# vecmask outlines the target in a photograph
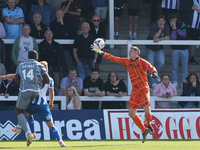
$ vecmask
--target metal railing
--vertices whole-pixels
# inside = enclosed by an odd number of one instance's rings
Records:
[[[155,102],[158,101],[167,101],[171,102],[180,101],[200,101],[200,97],[198,96],[193,97],[187,96],[176,96],[169,98],[164,98],[155,96],[152,96],[150,97],[151,101],[151,105],[150,103],[151,109],[155,109]],[[117,97],[113,96],[94,97],[82,96],[80,96],[81,101],[129,101],[130,96]],[[53,101],[60,102],[61,110],[65,110],[66,108],[66,97],[64,96],[55,96]],[[4,96],[0,96],[0,101],[17,101],[17,96],[9,96],[7,100]],[[47,95],[47,100],[49,100],[49,98]],[[198,109],[200,109],[199,107]]]

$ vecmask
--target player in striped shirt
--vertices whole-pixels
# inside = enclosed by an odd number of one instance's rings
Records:
[[[91,46],[92,50],[98,53],[99,53],[105,58],[116,63],[124,65],[128,71],[130,76],[130,78],[132,85],[132,90],[131,95],[129,101],[129,115],[133,120],[136,125],[141,129],[143,137],[142,143],[144,143],[146,139],[147,134],[149,133],[153,136],[154,131],[150,123],[152,115],[150,107],[150,91],[148,83],[147,75],[147,71],[148,69],[152,73],[154,78],[159,78],[158,75],[156,68],[153,66],[147,61],[139,57],[140,53],[140,49],[137,47],[133,46],[130,48],[129,55],[130,58],[123,58],[114,56],[106,52],[101,51],[100,49],[92,45]],[[137,110],[142,104],[145,112],[145,115],[147,127],[148,128],[145,127],[140,118],[137,114]]]
[[[66,145],[62,140],[62,138],[59,133],[57,128],[55,127],[50,109],[52,109],[54,105],[53,106],[54,98],[54,82],[52,78],[50,78],[50,82],[49,84],[45,84],[42,89],[41,89],[37,98],[32,101],[27,108],[27,119],[29,123],[31,130],[32,133],[34,133],[34,137],[36,138],[34,123],[34,121],[33,114],[38,113],[39,113],[42,118],[46,123],[50,130],[54,136],[58,141],[61,147],[66,147]],[[45,66],[45,67],[48,73],[48,65],[46,61],[41,61],[40,63]],[[48,104],[47,102],[46,97],[46,94],[49,89],[49,96],[50,100]]]

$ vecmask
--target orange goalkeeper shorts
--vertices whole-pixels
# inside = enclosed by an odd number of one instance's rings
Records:
[[[133,89],[129,100],[129,108],[138,108],[142,105],[144,106],[142,107],[146,107],[150,106],[150,94],[149,89],[139,90],[137,90]]]

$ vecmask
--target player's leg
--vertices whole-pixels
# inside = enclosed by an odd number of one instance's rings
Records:
[[[132,91],[129,101],[129,115],[133,120],[136,125],[140,128],[142,132],[145,132],[146,129],[140,118],[137,114],[137,110],[141,105],[142,104],[140,100],[138,99],[140,98],[139,95],[140,94],[139,91],[133,90]]]
[[[27,146],[29,146],[32,142],[32,140],[34,137],[30,130],[30,128],[24,114],[25,110],[23,109],[21,109],[17,107],[16,109],[16,113],[18,120],[18,126],[22,126],[20,127],[24,130],[26,138],[27,138]],[[13,132],[13,129],[12,130]]]
[[[153,135],[154,131],[152,126],[150,124],[151,118],[152,120],[152,115],[150,105],[150,94],[149,90],[144,91],[146,90],[143,91],[143,96],[142,100],[143,106],[145,113],[145,118],[147,122],[148,123],[146,123],[150,134]]]
[[[25,133],[28,134],[26,133],[30,131],[30,129],[26,119],[24,115],[25,111],[24,109],[21,109],[17,107],[16,110],[16,115],[18,119],[18,125],[21,126]]]
[[[62,139],[61,135],[60,135],[58,130],[55,126],[53,122],[53,120],[51,112],[48,105],[43,105],[45,106],[40,106],[41,110],[39,113],[40,115],[46,123],[48,127],[52,133],[59,143],[61,147],[66,147],[66,145],[62,140]]]
[[[25,133],[27,138],[27,146],[29,146],[32,142],[32,140],[34,137],[30,130],[30,128],[25,116],[24,113],[28,106],[30,102],[36,98],[38,96],[38,92],[32,92],[28,91],[26,92],[19,92],[18,98],[16,106],[16,112],[18,120],[18,125],[21,126]]]
[[[129,115],[133,120],[136,125],[140,128],[142,132],[145,132],[146,129],[140,118],[137,114],[137,109],[131,108],[129,108]]]
[[[31,99],[29,98],[30,96],[28,92],[19,92],[19,93],[16,105],[16,115],[18,119],[18,125],[21,126],[24,131],[26,135],[30,132],[30,129],[26,119],[24,115],[25,111],[26,107],[27,108],[29,101],[26,99]]]
[[[34,119],[33,115],[32,115],[28,113],[27,114],[27,120],[29,124],[31,131],[33,134],[35,131],[34,123]]]
[[[154,130],[150,123],[152,116],[151,110],[149,105],[148,107],[144,107],[145,115],[145,116],[147,123],[146,123],[149,130],[149,132],[152,136],[154,132]]]
[[[27,117],[26,117],[30,127],[31,131],[33,134],[34,136],[34,140],[36,137],[35,130],[34,119],[33,114],[37,113],[39,110],[40,106],[35,104],[30,103],[27,108],[26,111],[27,109]]]
[[[33,115],[32,115],[28,113],[27,114],[27,120],[29,124],[32,135],[33,133],[34,138],[32,139],[36,139],[37,137],[35,132],[35,128],[34,119]]]
[[[133,120],[137,126],[141,129],[143,137],[142,143],[144,143],[146,140],[147,135],[149,131],[144,125],[139,116],[136,114],[137,110],[141,105],[143,103],[144,106],[144,103],[149,105],[150,104],[149,101],[151,101],[147,98],[146,97],[147,94],[145,93],[148,93],[148,90],[144,91],[146,90],[139,91],[133,90],[130,97],[129,104],[129,115]]]
[[[148,129],[146,129],[139,116],[136,114],[137,110],[138,109],[135,109],[129,108],[129,115],[133,120],[136,125],[141,129],[143,137],[142,143],[144,143],[146,141],[146,137],[148,133]]]
[[[16,115],[18,119],[18,125],[21,126],[25,133],[27,140],[27,146],[29,146],[32,142],[33,135],[31,133],[29,125],[24,114],[25,111],[27,107],[30,102],[30,98],[32,97],[32,93],[30,92],[19,92],[18,99],[16,105]]]
[[[61,139],[62,139],[58,131],[58,129],[54,126],[53,119],[49,120],[51,121],[46,122],[47,125],[54,136],[59,142]]]
[[[52,133],[57,140],[60,146],[63,147],[67,147],[65,143],[62,141],[62,137],[60,135],[58,130],[55,126],[53,122],[53,118],[52,117],[51,121],[47,122],[46,123]]]

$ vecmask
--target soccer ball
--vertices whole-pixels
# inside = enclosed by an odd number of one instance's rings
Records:
[[[93,45],[98,48],[101,49],[103,49],[105,46],[105,41],[101,38],[97,38],[96,40],[95,38]]]

